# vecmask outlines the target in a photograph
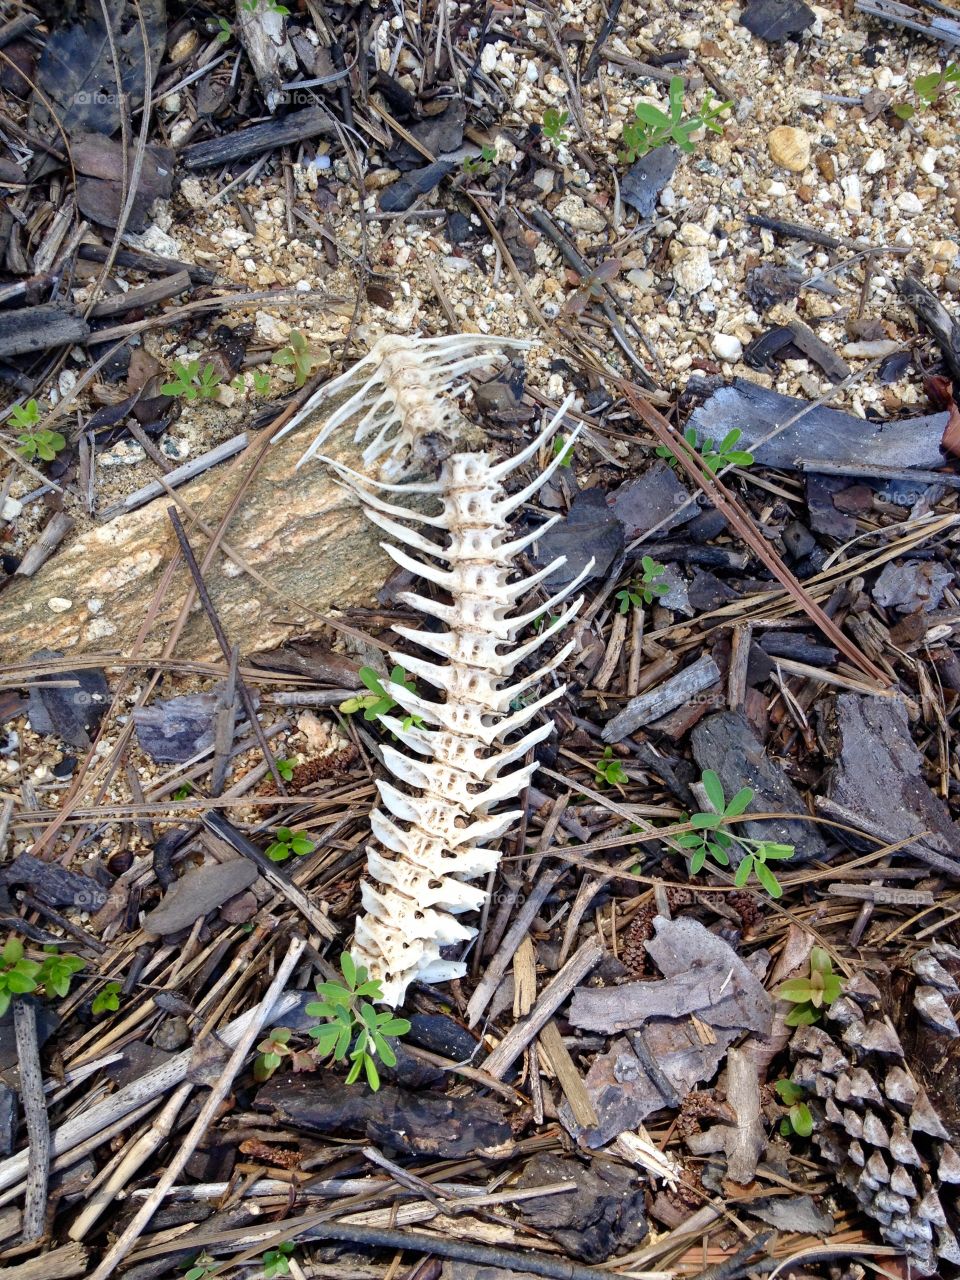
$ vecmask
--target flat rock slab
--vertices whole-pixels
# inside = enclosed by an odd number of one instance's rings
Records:
[[[145,932],[159,936],[172,935],[192,926],[196,921],[246,889],[258,878],[259,872],[255,864],[243,858],[237,858],[223,863],[207,863],[189,870],[171,886],[159,906],[144,916],[143,927]]]
[[[219,553],[204,579],[230,641],[240,643],[241,653],[278,644],[310,628],[316,613],[362,604],[371,606],[392,565],[379,548],[379,534],[321,463],[294,470],[313,433],[308,422],[266,452],[227,532],[226,542],[270,583],[272,592]],[[167,511],[173,500],[165,495],[146,506],[81,533],[63,547],[30,579],[14,579],[0,598],[0,664],[15,664],[40,647],[66,652],[111,651],[128,654],[177,544]],[[177,492],[210,527],[215,527],[247,470],[255,443],[235,464],[228,464],[182,486]],[[159,656],[192,581],[181,563],[142,650],[144,656]],[[205,615],[195,607],[176,647],[179,659],[223,660]],[[338,434],[329,453],[355,467],[357,459],[349,428]],[[208,542],[185,517],[184,524],[199,561]]]
[[[712,769],[720,778],[726,798],[730,799],[743,786],[753,787],[755,795],[746,811],[803,813],[806,806],[799,792],[778,764],[769,757],[744,716],[740,712],[724,711],[711,715],[695,727],[691,734],[691,746],[698,765],[702,770]],[[750,839],[768,840],[795,845],[797,861],[828,858],[829,851],[814,822],[786,818],[738,825],[737,830]]]
[[[714,393],[689,416],[687,426],[695,428],[699,441],[708,436],[718,441],[732,428],[739,428],[743,434],[737,447],[750,450],[759,465],[796,470],[796,459],[875,464],[882,467],[935,469],[944,465],[946,458],[939,445],[949,417],[947,412],[894,421],[870,422],[846,413],[792,397],[781,395],[739,377]],[[809,409],[797,422],[761,445],[757,443],[779,425],[788,422],[803,409]]]

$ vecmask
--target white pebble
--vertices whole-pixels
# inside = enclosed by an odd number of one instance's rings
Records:
[[[743,350],[742,343],[735,335],[720,333],[716,333],[712,339],[712,348],[717,357],[723,361],[736,362],[741,358]]]

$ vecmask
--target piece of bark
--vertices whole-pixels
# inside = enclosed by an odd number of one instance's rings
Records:
[[[172,274],[163,276],[147,284],[99,301],[93,307],[90,314],[95,318],[109,317],[139,308],[143,309],[154,306],[159,302],[178,295],[188,290],[191,286],[190,274],[185,270]]]
[[[713,770],[718,774],[726,797],[731,797],[743,786],[751,786],[755,793],[746,812],[768,812],[803,813],[806,807],[801,795],[780,766],[768,754],[753,732],[743,712],[719,711],[695,726],[691,736],[693,754],[701,770]],[[793,818],[738,824],[736,830],[749,839],[774,841],[794,845],[796,861],[829,858],[829,851],[815,823]]]
[[[665,978],[661,981],[634,982],[606,988],[577,988],[568,1013],[571,1024],[585,1030],[612,1033],[639,1026],[654,1019],[681,1019],[695,1013],[714,1027],[747,1029],[766,1034],[772,1025],[772,1006],[769,996],[731,946],[688,917],[671,921],[658,915],[653,922],[657,935],[644,945]]]
[[[897,282],[898,291],[939,345],[946,365],[954,379],[960,379],[960,321],[951,316],[930,290],[912,275],[906,275]],[[960,44],[960,23],[957,23],[958,40]]]
[[[158,906],[144,917],[142,927],[145,932],[157,936],[173,935],[189,927],[196,921],[251,886],[259,877],[258,869],[246,859],[235,858],[221,863],[211,862],[190,869],[176,881]]]
[[[678,525],[689,521],[699,513],[697,504],[665,461],[657,460],[641,476],[626,482],[608,494],[605,500],[624,527],[624,537],[629,542],[656,527],[663,533]]]
[[[336,1073],[318,1072],[308,1076],[276,1077],[257,1092],[255,1107],[277,1112],[287,1125],[325,1134],[360,1133],[376,1144],[384,1144],[406,1153],[438,1159],[503,1158],[515,1149],[511,1128],[494,1099],[472,1096],[455,1099],[432,1093],[416,1093],[393,1086],[384,1086],[375,1094],[361,1087],[347,1089]]]
[[[946,807],[923,779],[924,761],[913,742],[905,707],[898,701],[844,694],[837,697],[832,713],[824,716],[823,728],[832,748],[827,755],[835,762],[828,789],[829,800],[880,825],[894,842],[925,832],[921,843],[954,860],[960,855],[960,835]]]
[[[33,1258],[0,1268],[0,1279],[5,1280],[67,1280],[71,1277],[82,1276],[87,1273],[88,1253],[86,1246],[79,1242],[72,1242]]]
[[[107,891],[91,877],[64,868],[57,863],[45,862],[27,853],[20,853],[0,874],[4,883],[16,886],[27,885],[38,899],[53,907],[68,906],[93,913],[100,909],[107,900]]]
[[[886,467],[936,469],[946,461],[939,445],[949,418],[947,411],[910,419],[872,422],[837,410],[777,393],[740,378],[716,391],[691,414],[686,425],[695,429],[700,440],[710,435],[716,441],[736,426],[743,434],[736,447],[752,451],[758,465],[795,471],[799,457],[813,464],[818,458],[836,462],[878,463]],[[780,424],[788,422],[804,409],[808,411],[790,426],[763,443],[758,443]]]
[[[604,1262],[614,1254],[641,1243],[648,1233],[643,1184],[630,1169],[617,1162],[596,1158],[586,1166],[576,1160],[549,1153],[540,1153],[527,1163],[517,1185],[524,1190],[568,1181],[577,1189],[572,1193],[519,1200],[516,1207],[521,1219],[556,1240],[565,1255],[591,1263]]]
[[[58,670],[52,674],[38,673],[31,682],[28,705],[32,728],[38,733],[56,735],[75,748],[82,750],[88,749],[110,702],[110,689],[104,672],[96,668],[83,668],[76,670]],[[63,655],[55,650],[41,649],[31,654],[31,661],[39,663],[59,659]]]
[[[379,548],[379,534],[322,464],[295,469],[310,428],[292,434],[267,450],[229,528],[225,543],[270,582],[271,590],[245,573],[224,572],[224,556],[219,556],[205,579],[225,630],[244,652],[288,640],[292,629],[306,630],[317,612],[372,604],[391,563]],[[166,497],[81,535],[65,545],[32,580],[13,580],[0,598],[0,663],[22,663],[24,651],[46,645],[79,652],[104,646],[123,652],[141,627],[165,567],[178,544],[165,510],[171,501]],[[237,475],[220,470],[195,479],[177,492],[213,528],[231,501]],[[184,597],[189,574],[181,566],[159,608],[156,623],[142,651],[144,657],[159,654]],[[186,624],[176,652],[181,658],[220,659],[220,649],[203,615],[196,611]],[[357,460],[349,431],[329,443],[328,452],[353,466]],[[56,615],[45,602],[58,597],[71,601],[71,608]]]
[[[607,723],[602,732],[603,741],[609,744],[619,742],[640,727],[665,716],[690,700],[698,697],[720,680],[721,675],[716,663],[707,653],[695,662],[662,684],[631,699],[621,711]]]
[[[67,307],[55,304],[43,304],[37,306],[20,308],[16,310],[0,312],[0,358],[47,350],[86,338],[91,328],[80,315]]]
[[[806,356],[818,365],[831,382],[838,383],[849,377],[851,372],[849,365],[811,329],[794,315],[786,313],[786,308],[774,308],[770,318],[789,329],[793,344]]]
[[[318,136],[335,132],[334,120],[321,107],[310,107],[277,119],[238,130],[222,137],[186,146],[180,153],[181,160],[189,170],[233,164],[243,159]]]

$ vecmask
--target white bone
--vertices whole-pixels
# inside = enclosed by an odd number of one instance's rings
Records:
[[[514,673],[565,629],[582,606],[582,596],[571,600],[548,626],[518,645],[517,636],[532,621],[570,598],[592,569],[592,562],[545,601],[517,610],[517,602],[563,566],[564,556],[525,576],[517,573],[519,553],[540,539],[561,517],[553,516],[534,530],[512,536],[509,515],[536,494],[563,460],[557,454],[535,480],[509,496],[502,483],[539,452],[562,425],[573,398],[568,398],[532,441],[511,458],[495,459],[484,453],[454,453],[443,462],[437,481],[396,484],[428,435],[456,439],[462,423],[456,401],[462,375],[486,361],[492,348],[525,347],[524,341],[455,335],[436,339],[382,338],[362,361],[317,392],[281,434],[285,434],[325,399],[346,394],[302,459],[315,456],[334,430],[351,419],[367,465],[384,458],[378,480],[326,459],[338,477],[361,501],[370,519],[392,539],[381,544],[394,562],[448,594],[442,602],[415,591],[400,592],[399,599],[426,619],[436,619],[447,628],[440,632],[399,625],[393,629],[437,659],[394,653],[389,656],[422,682],[416,691],[383,678],[382,684],[398,709],[379,718],[397,741],[381,746],[387,776],[377,780],[379,803],[370,818],[367,877],[361,884],[362,912],[355,926],[353,956],[381,984],[387,1003],[400,1004],[412,979],[437,982],[463,975],[464,963],[441,954],[443,947],[463,944],[476,934],[460,917],[479,909],[487,897],[482,884],[499,863],[498,841],[522,816],[516,804],[537,768],[529,753],[553,731],[549,717],[531,725],[566,689],[560,683],[512,712],[509,707],[563,663],[576,643],[570,640],[526,675]],[[413,493],[434,496],[441,510],[426,515],[383,496]],[[436,530],[437,542],[412,526]]]

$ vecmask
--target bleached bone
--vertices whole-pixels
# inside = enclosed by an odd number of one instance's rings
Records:
[[[419,448],[428,437],[442,436],[453,444],[462,430],[463,418],[453,396],[459,376],[488,362],[492,349],[528,349],[531,344],[525,340],[472,335],[454,335],[422,339],[387,334],[376,342],[367,355],[343,374],[320,387],[272,440],[276,442],[314,413],[322,403],[346,391],[353,391],[328,419],[298,465],[315,455],[334,431],[357,414],[362,414],[354,434],[358,443],[375,434],[361,456],[369,467],[385,454],[389,455],[382,472],[390,479],[399,478],[422,461]]]
[[[541,712],[565,692],[561,683],[525,703],[528,691],[541,684],[572,652],[572,639],[525,676],[516,670],[569,625],[584,599],[569,599],[592,570],[593,561],[545,602],[532,607],[521,600],[565,563],[562,556],[527,577],[517,573],[519,554],[557,522],[553,516],[531,533],[512,536],[508,518],[555,472],[563,458],[556,454],[536,479],[510,495],[503,484],[546,445],[562,423],[572,400],[568,399],[534,440],[513,457],[498,461],[481,452],[448,455],[435,481],[396,484],[427,436],[456,437],[460,415],[451,395],[458,377],[487,359],[490,347],[525,347],[526,342],[469,336],[427,340],[381,339],[366,358],[317,393],[285,429],[289,431],[326,397],[350,391],[300,461],[313,457],[337,427],[357,416],[356,440],[370,440],[362,456],[368,465],[388,454],[376,481],[326,457],[341,484],[359,497],[369,518],[390,538],[381,544],[394,561],[447,594],[447,603],[408,590],[398,597],[417,612],[446,626],[444,632],[397,625],[393,630],[434,656],[389,655],[420,680],[421,692],[382,680],[399,712],[379,717],[398,742],[381,749],[388,776],[377,780],[380,803],[371,815],[366,878],[361,885],[362,912],[356,923],[352,955],[381,984],[386,1002],[400,1004],[411,980],[444,981],[464,975],[465,963],[443,957],[442,948],[467,942],[476,932],[460,918],[482,907],[487,892],[473,881],[490,876],[501,856],[495,844],[522,816],[515,804],[537,768],[527,755],[554,729],[550,720],[528,727]],[[392,496],[408,493],[435,499],[440,511],[414,511]],[[563,612],[538,634],[519,640],[524,627],[563,604]]]

